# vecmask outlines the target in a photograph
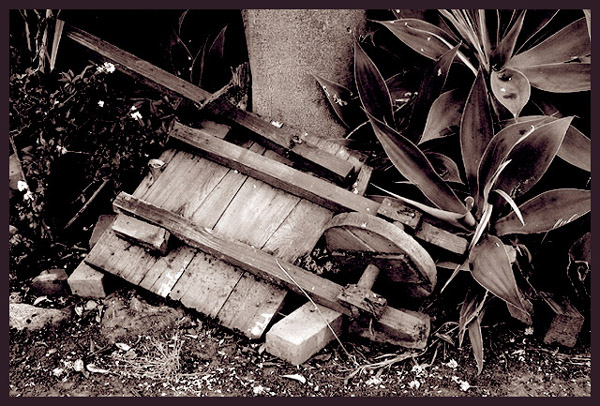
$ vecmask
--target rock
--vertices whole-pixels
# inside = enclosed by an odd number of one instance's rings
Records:
[[[58,268],[44,271],[32,280],[32,286],[39,294],[48,295],[65,295],[68,291],[68,287],[67,282],[68,276],[63,269]]]
[[[101,333],[111,341],[115,341],[120,338],[131,337],[172,328],[178,320],[182,318],[184,314],[182,310],[178,310],[165,306],[153,306],[133,296],[130,300],[113,295],[104,301],[106,307],[101,325]]]
[[[57,326],[63,321],[71,317],[71,310],[67,308],[65,309],[49,309],[36,307],[28,304],[20,303],[11,303],[9,306],[9,327],[19,330],[27,329],[30,330],[38,330],[44,327]]]

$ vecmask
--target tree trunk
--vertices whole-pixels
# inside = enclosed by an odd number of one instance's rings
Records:
[[[260,10],[244,10],[243,14],[252,78],[252,110],[265,118],[275,120],[314,135],[332,138],[343,137],[347,131],[339,122],[312,74],[318,75],[352,88],[353,44],[354,37],[360,34],[366,20],[364,10],[284,10],[262,9]]]

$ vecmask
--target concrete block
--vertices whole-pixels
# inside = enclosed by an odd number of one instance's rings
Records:
[[[274,325],[266,334],[265,347],[268,352],[295,365],[300,365],[322,349],[335,338],[327,324],[327,322],[339,337],[342,330],[343,314],[319,305],[320,312],[316,310],[314,305],[309,302],[302,306]]]
[[[67,283],[68,276],[63,269],[58,268],[44,271],[32,280],[32,288],[41,294],[46,295],[59,295],[66,294],[68,290]]]
[[[105,274],[94,269],[82,261],[80,264],[70,276],[67,281],[72,293],[72,294],[83,297],[98,298],[102,298],[106,296],[105,284],[104,282]]]
[[[100,215],[92,233],[92,236],[90,237],[89,244],[90,249],[92,249],[100,237],[112,224],[116,218],[116,214],[110,214],[106,215]]]

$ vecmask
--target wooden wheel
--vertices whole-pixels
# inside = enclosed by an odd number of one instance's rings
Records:
[[[381,269],[380,277],[387,281],[401,284],[405,291],[415,298],[428,296],[434,289],[437,278],[437,273],[434,261],[425,249],[414,239],[399,227],[380,218],[370,215],[353,212],[336,215],[326,226],[324,232],[327,246],[336,256],[344,267],[354,271],[364,270],[367,265],[372,264]]]

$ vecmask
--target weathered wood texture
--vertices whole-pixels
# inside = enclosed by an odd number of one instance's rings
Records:
[[[300,137],[300,133],[278,128],[274,126],[254,113],[239,109],[226,100],[219,99],[209,105],[212,113],[217,114],[242,126],[249,129],[258,135],[260,141],[266,142],[268,146],[276,146],[286,151],[291,157],[300,159],[312,165],[323,176],[344,183],[354,172],[354,167],[351,163],[323,151],[313,144],[294,141]],[[212,94],[121,49],[93,35],[65,23],[63,35],[92,51],[113,62],[117,68],[152,87],[166,90],[170,93],[178,95],[200,105],[212,98]]]
[[[131,240],[144,247],[159,254],[166,255],[170,233],[166,230],[147,223],[138,219],[127,216],[118,216],[112,225],[112,230],[120,237],[127,240]]]
[[[198,132],[192,128],[176,123],[171,133],[172,137],[189,145],[212,160],[245,173],[270,185],[311,201],[319,205],[334,211],[355,211],[375,215],[380,205],[373,201],[350,191],[336,186],[329,182],[305,173],[278,162],[229,143],[206,134]]]
[[[259,249],[237,241],[227,240],[220,237],[212,230],[196,226],[187,219],[172,212],[158,207],[121,192],[114,201],[115,210],[141,218],[158,226],[166,228],[176,237],[188,245],[220,258],[235,266],[246,270],[262,278],[286,289],[300,293],[307,292],[315,302],[347,315],[352,315],[352,311],[337,302],[337,297],[341,291],[342,287],[333,282],[285,262]],[[429,317],[423,314],[395,309],[388,307],[375,324],[384,331],[406,342],[404,346],[424,348],[429,331]]]

